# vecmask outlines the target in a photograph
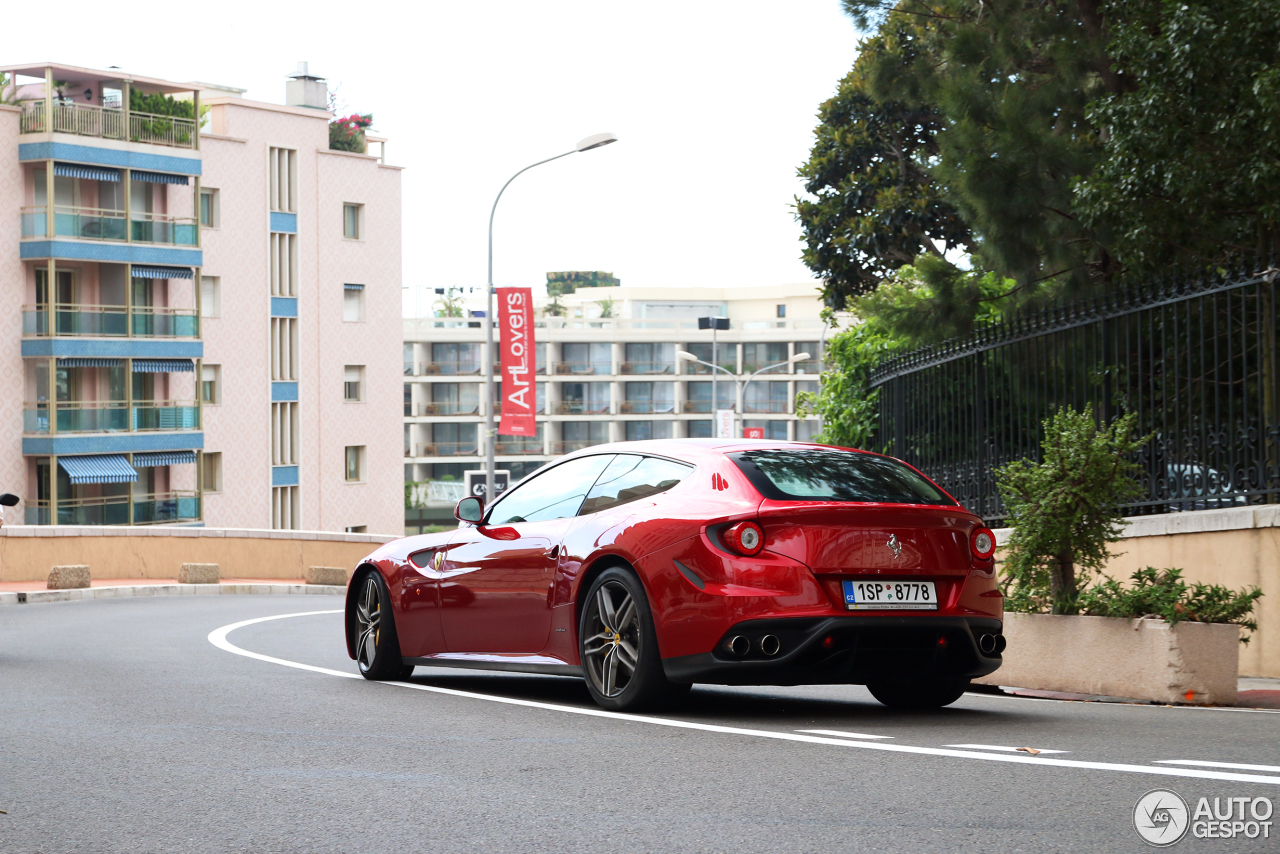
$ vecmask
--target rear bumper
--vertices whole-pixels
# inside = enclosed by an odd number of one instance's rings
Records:
[[[758,619],[738,623],[725,633],[712,652],[662,659],[667,678],[674,683],[698,683],[746,685],[859,684],[885,679],[906,682],[935,678],[948,679],[975,678],[996,671],[1002,662],[1000,654],[986,655],[979,650],[977,636],[985,633],[1000,636],[1003,627],[999,619],[935,616],[842,616],[836,617]],[[750,651],[744,656],[735,656],[728,643],[738,635],[750,640]],[[766,636],[777,638],[781,648],[774,656],[766,656],[759,641]]]

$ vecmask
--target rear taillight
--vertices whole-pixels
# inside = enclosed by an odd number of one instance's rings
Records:
[[[754,522],[744,521],[734,525],[724,532],[723,538],[729,547],[740,554],[751,556],[758,554],[764,547],[764,534],[760,526]]]
[[[987,527],[978,527],[971,533],[971,551],[976,558],[984,560],[989,559],[993,556],[996,549],[996,541],[994,533]]]

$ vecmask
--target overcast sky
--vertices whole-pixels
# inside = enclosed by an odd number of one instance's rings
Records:
[[[282,103],[286,76],[300,59],[329,81],[349,110],[374,113],[376,134],[389,137],[389,161],[404,166],[404,284],[412,289],[483,284],[486,271],[486,228],[492,199],[510,175],[530,163],[572,149],[578,139],[603,130],[618,134],[620,143],[538,167],[513,182],[499,207],[495,229],[495,282],[541,288],[548,270],[611,270],[625,285],[761,287],[813,279],[800,260],[801,243],[791,207],[800,187],[795,170],[807,158],[818,105],[830,96],[855,57],[858,34],[835,0],[658,0],[619,2],[560,0],[297,3],[229,2],[191,4],[137,0],[113,12],[100,3],[62,2],[52,20],[46,4],[21,4],[5,12],[6,31],[27,36],[3,39],[3,63],[50,60],[93,67],[121,66],[138,74],[177,80],[199,80],[249,89],[245,98]],[[56,56],[45,56],[43,32],[55,33]]]

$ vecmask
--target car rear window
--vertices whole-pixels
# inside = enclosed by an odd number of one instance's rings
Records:
[[[765,497],[776,500],[809,500],[940,505],[955,506],[955,502],[928,480],[904,464],[883,456],[827,449],[798,449],[794,450],[756,450],[731,453],[730,457]]]

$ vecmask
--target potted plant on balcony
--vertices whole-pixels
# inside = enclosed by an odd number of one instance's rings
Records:
[[[1061,692],[1118,696],[1169,703],[1235,704],[1240,627],[1257,628],[1249,616],[1260,591],[1233,592],[1222,587],[1184,584],[1180,570],[1142,569],[1125,586],[1111,578],[1088,587],[1091,574],[1102,571],[1111,555],[1108,546],[1121,540],[1125,524],[1120,508],[1141,493],[1132,458],[1149,438],[1133,436],[1137,416],[1127,415],[1108,425],[1097,426],[1091,407],[1080,412],[1067,407],[1043,422],[1042,461],[1021,460],[997,470],[997,480],[1013,530],[1004,546],[1005,633],[1008,644],[1001,669],[979,682]]]
[[[353,113],[344,117],[335,119],[329,123],[329,149],[334,150],[363,154],[367,153],[366,131],[372,127],[373,114],[363,114]]]

